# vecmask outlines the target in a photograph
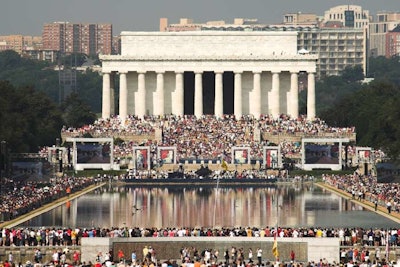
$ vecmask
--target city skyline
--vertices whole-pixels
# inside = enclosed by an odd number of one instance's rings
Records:
[[[41,0],[30,1],[18,0],[7,0],[2,5],[0,12],[1,21],[0,26],[0,35],[8,35],[15,34],[41,36],[43,24],[58,21],[68,21],[74,23],[111,23],[113,27],[113,35],[118,35],[122,31],[159,31],[159,19],[163,17],[168,18],[169,23],[179,23],[179,18],[191,18],[195,22],[201,23],[214,20],[223,20],[228,23],[232,23],[235,18],[245,18],[258,19],[260,23],[282,23],[284,13],[293,13],[297,12],[312,13],[322,16],[324,12],[334,6],[346,4],[362,6],[363,9],[369,10],[371,15],[375,15],[380,11],[400,11],[397,0],[388,0],[384,2],[373,0],[327,0],[323,1],[309,0],[286,0],[282,1],[268,0],[253,0],[249,1],[235,0],[204,0],[200,1],[188,0],[167,0],[162,1],[152,0],[141,2],[133,0],[121,0],[117,2],[105,0],[89,0],[81,1],[75,0],[63,1]]]

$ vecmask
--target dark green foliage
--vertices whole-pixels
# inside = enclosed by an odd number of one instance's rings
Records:
[[[400,57],[398,56],[388,59],[382,56],[381,57],[371,58],[369,65],[368,77],[375,78],[376,81],[384,81],[392,83],[400,87]]]
[[[77,78],[79,97],[83,102],[89,106],[92,112],[97,113],[101,113],[102,93],[102,77],[99,73],[89,70],[85,71],[87,72],[82,73],[78,73]]]
[[[9,82],[4,81],[0,81],[0,139],[7,141],[8,145],[12,152],[37,152],[39,146],[50,145],[54,144],[55,137],[59,137],[61,128],[63,124],[61,114],[55,104],[42,92],[37,92],[31,87],[14,88]]]
[[[61,112],[62,110],[64,120],[66,125],[78,128],[88,124],[92,124],[96,118],[96,116],[91,110],[89,106],[84,103],[77,93],[72,93],[64,101],[61,106]]]
[[[335,80],[339,87],[347,88],[349,92],[345,94],[343,90],[337,90],[342,94],[336,96],[338,100],[330,104],[326,102],[326,107],[318,115],[325,120],[330,126],[348,127],[355,126],[357,134],[357,146],[370,146],[376,149],[382,149],[389,154],[390,158],[398,158],[400,154],[400,85],[399,81],[400,73],[400,65],[398,60],[381,58],[371,60],[371,70],[376,76],[374,81],[367,85],[361,85],[357,82],[350,82],[347,86],[343,83],[344,77],[336,77]],[[328,78],[318,83],[317,91],[327,90],[333,86],[322,87],[327,84],[331,84]]]
[[[57,104],[59,100],[59,85],[58,72],[53,69],[57,66],[46,62],[27,59],[20,57],[15,51],[5,51],[0,53],[0,140],[6,140],[12,153],[37,152],[40,146],[53,145],[56,138],[60,138],[60,132],[63,125],[77,127],[93,122],[95,118],[93,110],[101,111],[101,75],[89,71],[77,74],[79,95],[71,95],[60,108]]]

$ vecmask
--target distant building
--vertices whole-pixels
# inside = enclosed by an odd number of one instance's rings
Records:
[[[378,56],[386,56],[386,46],[387,48],[386,42],[387,38],[386,36],[388,32],[393,30],[396,26],[400,25],[400,12],[392,12],[382,11],[377,13],[375,21],[370,22],[369,27],[369,56],[375,57]]]
[[[361,66],[365,74],[367,70],[367,54],[368,28],[364,25],[369,21],[362,21],[361,18],[369,17],[369,11],[362,11],[361,7],[351,6],[350,10],[353,11],[356,18],[360,17],[360,21],[358,19],[355,21],[357,25],[363,25],[365,26],[360,28],[352,27],[344,27],[342,20],[326,21],[314,14],[291,13],[283,15],[283,23],[272,25],[261,24],[255,19],[245,19],[235,18],[233,23],[229,24],[222,21],[216,22],[209,22],[201,24],[193,24],[193,21],[189,19],[181,19],[180,24],[172,24],[168,25],[166,19],[160,19],[160,27],[168,31],[186,31],[193,28],[197,31],[295,31],[298,33],[297,38],[297,47],[298,51],[305,51],[308,53],[318,55],[317,68],[316,76],[320,78],[325,76],[338,75],[347,67]],[[347,10],[341,6],[329,10],[335,14],[324,13],[327,18],[340,18],[339,13]],[[359,16],[358,14],[364,14]]]
[[[24,57],[36,60],[43,61],[54,62],[52,63],[57,62],[58,56],[58,51],[44,50],[25,50],[23,54]]]
[[[283,24],[286,25],[311,25],[315,26],[319,25],[319,24],[321,20],[316,14],[297,12],[299,13],[288,13],[284,15]]]
[[[349,28],[362,29],[368,26],[369,22],[372,21],[372,17],[370,17],[368,10],[363,10],[361,6],[355,5],[340,5],[330,8],[329,10],[325,11],[324,20],[325,23],[332,22],[339,22],[344,27]]]
[[[386,57],[389,58],[395,56],[400,56],[400,24],[393,29],[393,30],[388,32],[386,35]]]
[[[331,75],[340,75],[343,70],[347,67],[361,66],[365,76],[367,69],[367,29],[329,28],[312,29],[306,28],[298,28],[298,49],[304,48],[312,54],[318,54],[317,69],[317,73],[318,77],[330,76]]]
[[[82,53],[87,55],[108,54],[112,54],[112,44],[113,40],[112,33],[112,24],[86,24],[63,22],[55,22],[53,23],[48,23],[43,26],[42,36],[43,42],[43,49],[48,50],[54,50],[63,53]]]
[[[37,49],[41,49],[42,41],[40,36],[34,36],[14,35],[9,35],[5,36],[0,36],[0,51],[9,50],[13,50],[20,54],[21,55],[27,50]]]

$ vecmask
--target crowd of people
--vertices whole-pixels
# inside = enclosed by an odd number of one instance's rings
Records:
[[[136,135],[142,135],[143,139],[139,139],[135,141],[128,141],[115,145],[114,150],[115,157],[125,157],[133,154],[133,148],[139,145],[150,147],[152,159],[156,161],[157,153],[157,147],[177,147],[177,161],[184,160],[204,160],[223,159],[230,163],[232,162],[232,147],[250,147],[250,160],[260,160],[263,156],[263,148],[272,143],[263,136],[267,134],[289,136],[298,135],[310,137],[319,137],[327,135],[331,137],[348,137],[356,132],[354,127],[347,128],[329,127],[324,121],[317,118],[311,122],[304,115],[294,119],[286,115],[282,115],[278,118],[274,118],[269,115],[264,115],[258,118],[248,115],[242,116],[239,120],[232,115],[226,115],[219,118],[213,115],[204,115],[199,118],[192,115],[177,116],[173,115],[165,116],[148,116],[141,118],[134,116],[128,116],[126,120],[122,122],[118,116],[106,119],[99,119],[92,124],[77,129],[64,127],[61,132],[68,137],[81,137],[89,134],[94,137],[102,137]],[[283,137],[279,144],[283,157],[300,158],[301,143],[288,140]],[[160,137],[156,138],[157,131]]]
[[[266,115],[260,117],[244,116],[239,119],[229,115],[218,118],[207,114],[199,118],[189,115],[181,116],[148,116],[141,118],[129,115],[123,123],[117,116],[107,119],[99,119],[93,124],[77,129],[64,127],[62,131],[66,136],[81,137],[89,134],[94,137],[126,136],[131,135],[146,136],[139,141],[122,141],[114,146],[115,158],[132,155],[134,146],[149,146],[152,160],[157,161],[157,147],[177,147],[177,161],[184,159],[222,159],[232,163],[232,147],[250,147],[250,159],[257,160],[263,158],[263,147],[270,145],[269,140],[265,139],[262,133],[287,135],[320,136],[326,135],[337,137],[347,137],[355,133],[355,128],[345,128],[329,127],[324,121],[317,119],[310,121],[304,117],[294,118],[284,115],[276,118]],[[217,228],[195,227],[141,228],[133,226],[102,228],[95,227],[81,228],[58,227],[45,228],[17,227],[0,229],[0,246],[29,246],[34,247],[49,246],[80,246],[82,238],[105,237],[113,238],[120,237],[152,237],[156,238],[171,237],[235,237],[244,236],[248,237],[309,238],[339,238],[342,246],[349,246],[340,253],[342,262],[349,262],[348,267],[358,266],[369,267],[384,263],[383,259],[372,262],[368,260],[370,250],[384,245],[396,246],[400,245],[400,229],[364,229],[359,227],[345,228],[305,227],[229,227]],[[7,219],[11,219],[26,213],[58,198],[97,182],[95,178],[74,178],[63,176],[45,184],[32,181],[18,181],[6,180],[0,199],[0,215]],[[175,261],[157,262],[152,260],[146,261],[131,261],[130,266],[195,267],[223,266],[229,267],[260,266],[271,267],[275,265],[285,267],[298,267],[302,266],[317,267],[340,266],[340,263],[317,262],[301,263],[294,260],[286,263],[262,262],[257,261],[257,251],[245,252],[240,250],[232,260],[232,252],[205,251],[197,254],[181,249],[181,264]],[[323,182],[349,193],[355,199],[375,203],[376,209],[381,206],[386,207],[389,213],[400,213],[400,199],[399,184],[378,184],[375,177],[356,174],[350,175],[322,175]],[[278,144],[284,157],[300,157],[301,147],[300,143],[284,139]],[[235,171],[215,172],[213,176],[251,178],[261,176],[260,170],[245,170],[239,172]],[[125,261],[115,265],[109,255],[90,263],[78,263],[79,259],[73,265],[97,267],[119,265],[124,266],[128,265]],[[148,171],[127,172],[123,178],[142,178],[150,175]],[[151,171],[152,178],[166,178],[168,173],[161,171]],[[347,152],[351,158],[356,153],[355,146],[347,146]],[[195,171],[186,171],[187,177],[196,177]],[[59,258],[52,262],[61,262],[60,258],[65,252],[58,250]],[[377,149],[375,157],[384,157],[383,153]],[[354,251],[354,244],[359,244],[363,249]],[[161,138],[156,138],[158,132]]]
[[[95,179],[88,177],[82,178],[64,176],[59,178],[54,178],[47,182],[39,181],[12,179],[4,178],[1,185],[0,204],[0,220],[5,221],[10,220],[27,213],[44,205],[65,196],[69,194],[83,189],[92,184],[97,182],[97,178]]]

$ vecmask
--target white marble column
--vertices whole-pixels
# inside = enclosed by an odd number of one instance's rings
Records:
[[[122,123],[124,123],[126,119],[127,115],[128,96],[127,81],[127,73],[125,72],[120,72],[120,86],[119,105],[119,115]]]
[[[312,120],[314,119],[316,115],[315,97],[315,73],[311,72],[309,72],[308,75],[308,80],[307,99],[307,118],[308,120]]]
[[[243,109],[242,108],[242,73],[240,72],[235,72],[234,77],[234,114],[236,118],[236,119],[240,119],[242,116]]]
[[[198,118],[200,118],[203,114],[203,95],[202,76],[202,72],[195,72],[195,83],[194,110],[194,115]]]
[[[103,73],[102,100],[102,118],[104,118],[105,119],[110,117],[111,107],[111,101],[110,82],[110,73]]]
[[[111,96],[110,103],[110,116],[116,115],[115,104],[115,73],[111,73],[110,78],[110,98]]]
[[[261,114],[261,73],[259,72],[253,72],[253,99],[252,103],[249,103],[250,107],[252,111],[251,114],[253,114],[256,119],[259,119]]]
[[[271,111],[272,115],[274,118],[278,118],[280,115],[280,81],[279,72],[272,72],[272,100]]]
[[[145,106],[146,101],[146,97],[145,78],[145,73],[143,72],[139,72],[138,75],[138,89],[137,96],[138,96],[135,100],[136,115],[140,118],[142,118],[145,116],[146,112],[146,104]]]
[[[214,109],[214,113],[216,117],[222,117],[223,115],[223,72],[215,72],[215,94]]]
[[[290,95],[290,100],[288,104],[289,115],[293,118],[297,118],[299,114],[298,91],[298,72],[291,72],[291,79],[290,90],[289,97]]]
[[[162,116],[165,112],[164,111],[164,72],[157,72],[157,79],[156,96],[157,100],[155,104],[155,110],[154,114]]]
[[[180,116],[184,115],[184,90],[183,73],[179,73],[177,72],[175,77],[176,83],[175,95],[174,102],[172,106],[173,115],[174,114]]]

